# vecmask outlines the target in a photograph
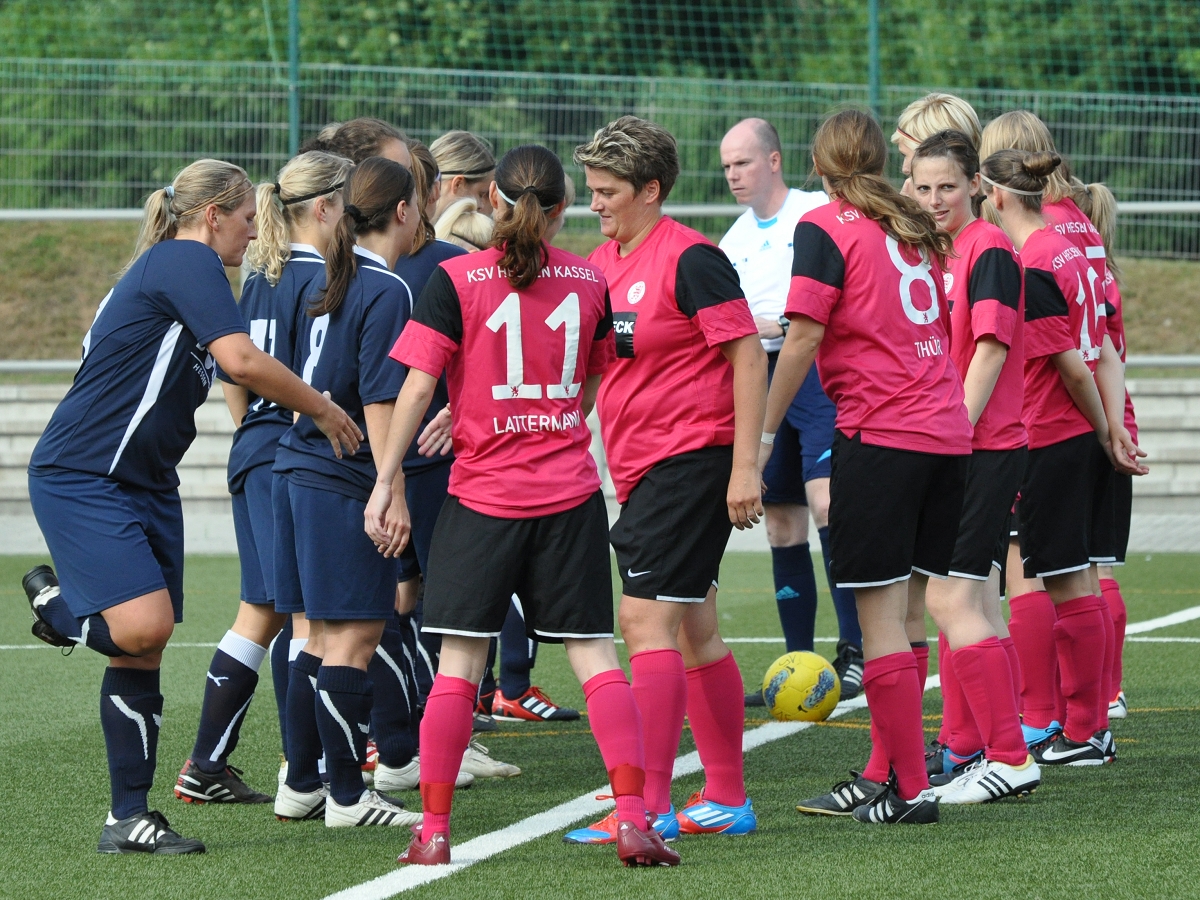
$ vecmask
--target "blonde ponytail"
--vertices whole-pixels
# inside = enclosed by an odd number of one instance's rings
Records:
[[[258,238],[248,247],[247,258],[252,268],[262,273],[271,285],[276,285],[289,258],[292,229],[309,216],[316,198],[332,196],[341,189],[353,165],[348,159],[323,151],[310,151],[299,155],[286,164],[279,174],[277,183],[265,183],[257,188],[257,216]]]
[[[168,186],[153,191],[145,201],[141,226],[133,255],[122,270],[122,275],[150,247],[162,241],[175,238],[180,228],[190,227],[209,205],[215,205],[224,212],[231,212],[237,209],[254,187],[245,171],[235,164],[213,159],[201,159],[182,169]]]

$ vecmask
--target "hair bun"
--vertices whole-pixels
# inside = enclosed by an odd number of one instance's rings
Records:
[[[1058,153],[1050,151],[1036,151],[1028,153],[1023,163],[1023,168],[1032,176],[1039,178],[1045,178],[1061,165],[1062,159]]]

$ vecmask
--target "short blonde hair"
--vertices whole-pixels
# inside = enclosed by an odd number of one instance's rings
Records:
[[[955,95],[942,92],[933,92],[909,104],[898,118],[897,128],[891,137],[891,142],[898,145],[901,139],[906,139],[915,146],[940,131],[955,130],[967,135],[975,147],[979,147],[982,134],[982,129],[977,113],[969,103]]]
[[[576,148],[573,155],[576,164],[605,171],[631,184],[636,195],[651,181],[658,181],[660,188],[660,202],[665,201],[680,173],[677,145],[673,136],[664,128],[654,123],[628,114],[614,120],[596,131],[591,141]]]
[[[428,147],[443,177],[463,176],[468,183],[478,182],[495,169],[496,161],[490,144],[485,140],[467,131],[458,130],[448,132],[440,137]]]
[[[485,249],[490,246],[494,224],[492,218],[479,212],[476,200],[471,196],[454,201],[446,208],[435,224],[437,238],[460,247],[470,252]]]

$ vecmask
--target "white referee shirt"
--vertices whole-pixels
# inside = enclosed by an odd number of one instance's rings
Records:
[[[774,218],[759,220],[752,209],[747,209],[732,225],[719,244],[736,269],[753,315],[776,319],[784,313],[790,285],[793,259],[793,237],[800,218],[807,212],[829,202],[823,191],[807,192],[791,188],[783,205]],[[783,342],[781,337],[761,341],[765,350],[771,352],[779,350]]]

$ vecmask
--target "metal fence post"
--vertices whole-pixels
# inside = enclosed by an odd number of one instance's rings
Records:
[[[288,43],[289,65],[288,90],[288,148],[289,156],[298,155],[300,143],[300,124],[299,45],[300,33],[299,10],[299,0],[289,0],[288,7],[289,34]]]
[[[869,0],[868,11],[868,78],[869,102],[872,112],[878,120],[881,116],[881,78],[880,55],[879,16],[879,0]]]

